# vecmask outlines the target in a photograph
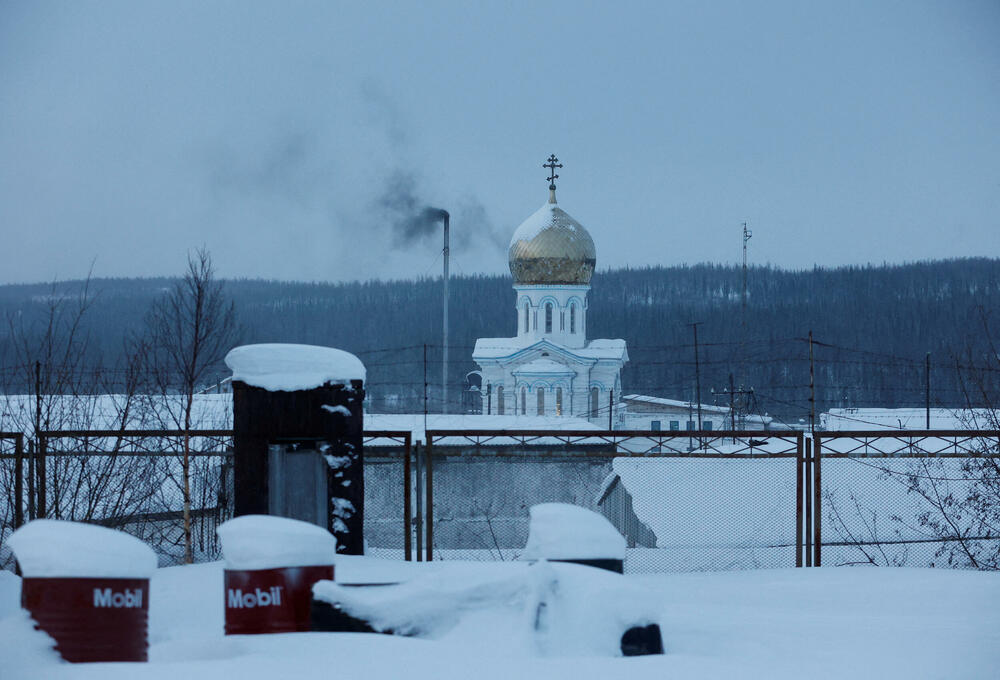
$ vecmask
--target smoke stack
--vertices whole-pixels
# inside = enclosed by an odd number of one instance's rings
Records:
[[[440,215],[443,220],[443,347],[442,380],[442,398],[443,402],[442,413],[448,413],[448,372],[449,350],[449,264],[450,248],[450,216],[448,212],[440,209]]]

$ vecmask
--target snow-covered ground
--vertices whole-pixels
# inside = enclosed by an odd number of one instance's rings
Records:
[[[149,664],[60,665],[44,650],[45,636],[31,631],[29,622],[18,609],[19,578],[0,571],[0,675],[4,680],[59,678],[197,679],[354,678],[365,679],[530,678],[627,678],[631,680],[675,678],[905,678],[996,679],[1000,665],[1000,574],[962,571],[873,568],[835,568],[625,576],[628,583],[648,590],[650,602],[659,608],[666,655],[625,659],[581,656],[533,657],[481,617],[462,630],[431,640],[359,634],[308,633],[265,636],[223,636],[222,563],[158,569],[151,583]],[[355,557],[339,563],[337,579],[386,581],[401,571],[456,569],[456,565],[390,563]],[[484,633],[470,641],[471,626]]]

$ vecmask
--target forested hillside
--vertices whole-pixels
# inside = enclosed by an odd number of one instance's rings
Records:
[[[728,396],[713,397],[712,390],[728,389],[730,373],[735,383],[755,389],[750,409],[795,421],[809,412],[809,330],[813,331],[817,412],[833,406],[923,406],[925,397],[925,355],[931,353],[931,403],[936,406],[965,406],[958,372],[988,352],[987,329],[1000,313],[1000,260],[980,258],[885,266],[785,271],[768,267],[750,268],[745,319],[741,305],[742,272],[738,267],[711,265],[615,270],[594,274],[589,311],[588,337],[625,338],[631,359],[622,378],[626,391],[683,399],[694,397],[695,367],[691,322],[698,322],[702,400],[728,403]],[[441,410],[441,279],[330,284],[247,280],[228,281],[225,288],[235,302],[246,342],[297,342],[337,346],[358,354],[369,368],[369,390],[376,410],[422,410],[426,343],[430,409]],[[470,357],[475,338],[515,334],[514,297],[509,276],[454,277],[451,284],[451,411],[469,408],[461,402],[466,373],[475,369]],[[89,282],[94,300],[84,319],[90,339],[89,362],[119,363],[125,334],[142,332],[144,315],[150,303],[172,282],[166,279],[108,279]],[[0,286],[0,351],[7,375],[14,375],[10,335],[41,321],[53,299],[80,294],[80,282]],[[3,389],[27,389],[8,378]]]

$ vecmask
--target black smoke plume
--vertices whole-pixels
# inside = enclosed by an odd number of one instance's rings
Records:
[[[448,214],[444,209],[430,207],[417,198],[415,187],[416,182],[412,176],[397,172],[389,178],[384,192],[378,200],[379,205],[387,212],[397,246],[407,246],[439,232],[441,223]]]
[[[441,233],[441,224],[448,212],[442,209],[432,207],[418,197],[417,182],[413,173],[398,171],[389,176],[380,195],[376,200],[376,204],[387,220],[392,232],[393,247],[400,248],[410,246]],[[456,210],[452,212],[452,250],[464,250],[476,243],[481,247],[485,244],[502,252],[506,247],[506,238],[499,234],[491,222],[482,204],[474,198],[466,197],[457,202]]]

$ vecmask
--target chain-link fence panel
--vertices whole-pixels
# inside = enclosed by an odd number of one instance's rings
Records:
[[[406,518],[412,517],[413,484],[412,473],[412,456],[409,432],[377,432],[365,431],[364,438],[365,515],[364,520],[365,554],[385,559],[405,559],[408,552],[413,559],[412,540],[413,523]]]
[[[93,523],[125,531],[148,543],[158,554],[161,566],[181,563],[184,558],[184,452],[187,451],[192,547],[195,561],[206,561],[220,558],[220,548],[214,528],[232,516],[232,437],[230,431],[193,431],[187,434],[175,431],[80,431],[42,433],[36,449],[35,462],[37,484],[35,514],[40,517]],[[13,568],[12,559],[8,556],[6,568]]]
[[[706,432],[677,435],[653,432],[491,432],[430,431],[431,453],[425,456],[421,479],[429,491],[422,500],[430,532],[429,543],[434,559],[507,560],[520,558],[528,536],[530,507],[540,503],[563,501],[603,514],[627,539],[626,572],[684,571],[796,566],[800,554],[802,437],[798,434]]]
[[[1000,569],[1000,435],[983,431],[948,432],[923,431],[919,432],[849,433],[827,433],[817,437],[820,444],[820,547],[823,566],[858,565]]]

